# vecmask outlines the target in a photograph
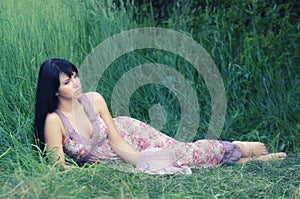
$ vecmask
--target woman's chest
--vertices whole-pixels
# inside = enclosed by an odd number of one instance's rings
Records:
[[[87,118],[85,114],[83,114],[76,117],[70,118],[70,120],[69,120],[74,130],[80,135],[87,138],[91,138],[93,134],[93,125],[89,119],[90,118]]]

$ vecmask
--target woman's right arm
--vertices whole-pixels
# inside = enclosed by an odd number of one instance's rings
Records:
[[[51,159],[54,163],[59,162],[66,168],[72,167],[70,166],[65,164],[65,160],[64,155],[62,143],[63,143],[63,139],[64,135],[63,126],[59,117],[56,113],[51,113],[49,114],[48,114],[45,121],[45,125],[44,134],[45,138],[46,150],[49,155]]]

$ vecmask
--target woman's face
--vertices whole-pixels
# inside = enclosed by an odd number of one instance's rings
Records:
[[[59,98],[68,99],[78,99],[81,95],[82,89],[80,80],[76,72],[73,72],[72,76],[70,77],[64,73],[61,73],[60,76],[60,85],[56,94]]]

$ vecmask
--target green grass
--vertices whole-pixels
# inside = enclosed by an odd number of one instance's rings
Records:
[[[175,4],[167,4],[163,7],[154,7],[162,1],[156,1],[151,9],[149,2],[134,5],[131,1],[55,0],[50,1],[29,0],[3,0],[0,6],[0,51],[0,136],[0,198],[256,198],[300,198],[300,109],[299,105],[300,87],[300,55],[299,47],[300,39],[299,4],[296,0],[283,3],[256,1],[237,1],[233,0],[224,2],[214,1],[179,1]],[[287,161],[266,164],[255,163],[208,169],[194,170],[193,175],[153,176],[120,172],[100,164],[71,170],[66,170],[48,165],[44,159],[37,156],[33,146],[33,132],[32,127],[34,108],[34,97],[39,66],[44,60],[54,57],[66,58],[79,66],[90,51],[105,39],[124,30],[149,26],[159,26],[184,32],[199,42],[212,57],[220,71],[225,85],[228,104],[225,126],[220,139],[227,140],[256,140],[265,142],[270,152],[285,150],[289,155]],[[104,74],[97,88],[110,104],[112,89],[122,74],[140,64],[158,62],[174,68],[190,81],[197,94],[201,111],[197,139],[203,138],[208,127],[210,116],[210,98],[204,82],[189,63],[172,53],[149,49],[129,53],[116,60]],[[145,85],[137,90],[132,97],[130,104],[131,116],[149,123],[148,109],[154,104],[160,103],[169,114],[163,132],[173,137],[180,120],[180,110],[176,96],[165,88],[157,85]]]
[[[7,159],[6,164],[2,166],[1,171],[6,174],[1,179],[1,198],[251,198],[255,197],[260,198],[295,198],[299,193],[300,174],[299,169],[300,165],[296,161],[296,157],[290,157],[287,161],[264,164],[260,163],[222,167],[211,169],[202,169],[194,170],[192,175],[154,176],[143,174],[138,174],[126,173],[106,167],[102,164],[75,169],[66,170],[42,164],[28,153],[20,153],[12,160]]]

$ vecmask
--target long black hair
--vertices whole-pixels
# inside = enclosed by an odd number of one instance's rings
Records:
[[[44,141],[45,143],[44,136],[44,130],[45,120],[48,113],[52,113],[57,108],[58,104],[58,98],[56,94],[60,85],[60,74],[64,73],[70,78],[75,71],[78,75],[78,70],[72,63],[68,61],[63,59],[58,59],[57,58],[46,61],[41,65],[38,78],[36,94],[35,103],[35,119],[34,124],[35,138],[39,147],[41,151],[44,151],[45,146]]]

